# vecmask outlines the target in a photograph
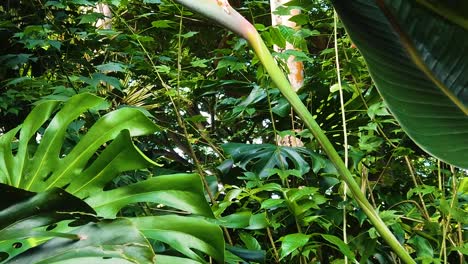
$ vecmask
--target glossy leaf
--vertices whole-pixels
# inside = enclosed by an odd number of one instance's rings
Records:
[[[355,260],[355,256],[353,252],[350,250],[349,246],[345,243],[339,238],[335,236],[326,234],[322,234],[321,236],[326,240],[338,247],[339,251],[341,252],[352,261],[354,261]]]
[[[0,237],[4,238],[4,232],[9,232],[18,228],[32,228],[49,225],[55,222],[67,219],[80,219],[78,218],[88,219],[88,221],[95,220],[92,216],[95,212],[90,206],[81,200],[58,188],[53,188],[45,192],[39,193],[30,192],[3,184],[0,184],[0,192],[3,196],[0,202]],[[87,218],[85,214],[89,214]]]
[[[360,1],[332,1],[351,38],[363,55],[379,91],[393,114],[407,134],[424,150],[442,160],[463,168],[468,168],[468,161],[467,157],[468,147],[468,30],[446,18],[440,16],[415,1]]]
[[[208,254],[221,263],[224,263],[224,241],[222,232],[219,226],[206,221],[200,218],[186,217],[175,215],[165,215],[163,216],[153,216],[134,218],[130,219],[146,237],[169,244],[173,248],[186,256],[198,261],[205,263],[202,257],[197,254],[193,249]]]
[[[98,213],[99,215],[112,218],[115,217],[118,212],[122,207],[131,203],[144,202],[152,202],[159,203],[191,213],[210,217],[214,216],[207,202],[203,192],[203,187],[199,176],[195,174],[174,174],[170,175],[159,176],[133,184],[108,191],[102,191],[92,196],[86,200]]]
[[[225,152],[229,154],[236,163],[237,161],[241,168],[246,169],[251,166],[250,170],[256,172],[259,177],[266,177],[270,175],[273,168],[284,169],[291,167],[287,162],[291,162],[295,169],[300,170],[302,176],[310,170],[309,163],[305,161],[302,155],[311,153],[304,148],[297,148],[273,145],[271,144],[253,144],[231,143],[227,143],[222,146]]]
[[[296,250],[306,245],[310,238],[310,235],[308,235],[300,233],[296,233],[294,234],[290,234],[285,236],[280,239],[282,241],[281,248],[281,258],[283,258],[289,255],[295,251]]]
[[[154,256],[151,246],[133,225],[129,221],[121,220],[100,222],[92,208],[80,199],[58,188],[53,188],[45,192],[35,193],[2,184],[0,184],[0,191],[4,196],[0,203],[0,249],[2,260],[11,263],[54,263],[60,261],[74,261],[86,259],[92,263],[102,263],[104,257],[111,257],[115,261],[110,263],[151,263]],[[122,262],[132,258],[136,262]],[[63,224],[66,219],[68,224]],[[106,247],[100,247],[103,243]]]
[[[45,229],[49,225],[54,225],[59,222],[65,220],[77,220],[86,223],[97,219],[93,216],[94,210],[81,200],[58,188],[53,188],[47,192],[37,193],[30,192],[3,184],[0,184],[0,192],[3,196],[0,202],[0,251],[6,257],[1,260],[10,259],[34,246],[31,239],[47,239],[58,236],[65,236],[69,234],[50,232]],[[70,234],[69,239],[74,237]]]
[[[122,171],[146,167],[156,164],[147,158],[129,142],[131,136],[136,136],[153,133],[159,129],[142,112],[134,108],[124,108],[111,112],[100,119],[96,123],[67,156],[62,157],[60,153],[66,131],[71,122],[88,109],[98,107],[104,103],[103,99],[90,94],[79,94],[68,100],[61,109],[49,123],[35,152],[30,159],[30,140],[35,136],[38,129],[47,121],[60,101],[49,101],[43,102],[36,106],[21,126],[17,154],[13,156],[10,144],[18,130],[13,130],[0,137],[0,159],[3,164],[0,177],[5,182],[28,190],[39,191],[56,186],[61,187],[68,184],[84,172],[85,177],[103,177],[108,180]],[[110,148],[103,152],[103,156],[85,171],[85,167],[91,158],[102,145],[122,134],[119,139],[128,142],[119,148],[116,143]],[[117,155],[124,147],[128,152],[126,156]],[[112,163],[109,157],[113,158]],[[99,187],[103,186],[102,181]]]
[[[245,261],[248,261],[258,263],[265,263],[266,256],[266,252],[264,250],[254,249],[247,249],[239,247],[233,246],[227,246],[227,250],[233,254],[239,257]]]
[[[66,190],[82,198],[92,196],[90,195],[99,193],[104,187],[110,181],[121,172],[137,169],[142,169],[154,165],[154,163],[143,155],[139,149],[132,143],[129,131],[124,129],[105,149],[94,162],[77,177],[73,179],[67,179],[70,183]]]
[[[67,191],[87,201],[97,212],[100,217],[114,218],[121,208],[131,203],[146,202],[155,202],[167,205],[191,213],[213,218],[212,212],[205,198],[200,177],[193,174],[166,175],[107,191],[103,191],[104,187],[122,172],[158,165],[143,154],[131,141],[131,137],[152,134],[160,129],[138,108],[121,108],[105,115],[97,121],[71,150],[68,154],[61,154],[64,138],[71,123],[86,111],[101,107],[105,101],[103,99],[90,94],[79,94],[67,100],[49,123],[38,144],[31,144],[37,132],[54,113],[61,101],[45,101],[36,106],[20,127],[0,136],[0,181],[34,191],[43,191],[65,186]],[[131,225],[116,231],[113,226],[123,225],[123,220],[118,223],[99,223],[85,227],[83,232],[94,232],[101,227],[104,233],[101,238],[112,240],[115,244],[109,244],[109,250],[98,247],[102,242],[99,237],[89,243],[74,260],[68,253],[63,256],[59,253],[53,260],[66,260],[68,264],[80,260],[101,263],[93,257],[112,257],[115,262],[106,259],[109,263],[127,263],[130,258],[125,261],[115,259],[127,254],[121,247],[126,244],[134,244],[136,248],[129,247],[129,250],[142,256],[136,258],[135,263],[150,263],[146,255],[138,253],[144,244],[140,237],[135,236],[139,232]],[[217,244],[224,245],[223,236],[216,237],[212,230],[220,228],[212,224],[198,224],[200,233],[207,232],[216,238],[216,245],[209,241],[205,241],[195,248],[219,259],[223,258],[224,248],[218,248]],[[187,244],[168,243],[185,252],[190,252],[189,257],[198,257]],[[36,252],[27,261],[49,257],[46,252]],[[190,233],[186,234],[183,229],[178,231],[165,231],[181,237],[190,237]],[[18,147],[15,156],[13,153],[12,144],[19,133]],[[118,237],[126,232],[127,227],[129,235],[128,240]],[[47,234],[38,231],[34,230],[34,234],[42,236]],[[123,251],[115,255],[112,250]],[[17,216],[6,212],[10,218]],[[21,236],[28,234],[18,232]],[[26,208],[34,211],[34,207]],[[115,238],[110,237],[114,232]],[[193,224],[190,221],[184,224]],[[67,205],[66,200],[63,205]]]
[[[90,223],[73,231],[73,233],[78,235],[81,239],[73,241],[65,238],[55,238],[37,247],[31,249],[9,261],[8,263],[34,263],[38,264],[69,263],[123,263],[154,263],[155,257],[152,251],[151,246],[138,230],[126,219],[119,219],[111,221],[105,221],[97,223]]]
[[[187,258],[171,256],[166,255],[162,255],[158,254],[157,259],[157,263],[160,264],[199,264],[202,262],[192,260]]]
[[[222,226],[230,228],[241,228],[251,230],[261,229],[266,228],[268,224],[266,216],[264,213],[256,214],[251,213],[253,212],[247,211],[238,212],[213,220],[209,220],[216,223]]]
[[[418,235],[413,237],[407,242],[412,245],[413,245],[416,251],[418,258],[423,258],[430,259],[430,260],[434,259],[434,250],[428,240]]]

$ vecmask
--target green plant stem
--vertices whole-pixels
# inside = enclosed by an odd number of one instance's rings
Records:
[[[453,166],[450,166],[450,170],[452,174],[452,198],[450,204],[450,208],[451,209],[455,207],[455,204],[457,204],[458,197],[458,187],[456,174],[455,170]],[[451,228],[452,230],[451,221],[452,215],[450,210],[449,211],[447,218],[446,229],[445,227],[446,232],[450,232]],[[453,245],[454,246],[458,246],[462,247],[464,245],[458,245],[453,241],[451,241]],[[460,256],[460,259],[462,259],[463,255],[458,249],[457,251]],[[459,228],[462,224],[459,222],[456,223]],[[445,252],[445,258],[447,257]]]
[[[337,25],[338,17],[335,10],[334,12],[334,40],[335,60],[339,93],[341,110],[342,122],[343,134],[344,142],[343,147],[344,145],[344,159],[345,167],[348,168],[348,145],[347,130],[345,110],[345,106],[344,102],[342,85],[341,80],[340,68],[339,59],[337,31]],[[343,239],[344,243],[348,244],[347,233],[347,219],[346,215],[347,215],[346,209],[347,193],[348,188],[345,182],[343,189],[343,201],[345,202],[343,208],[343,222],[342,226],[343,230]],[[348,264],[348,258],[345,254],[344,259],[344,263]]]
[[[211,192],[203,170],[199,162],[191,144],[185,124],[179,114],[179,111],[176,103],[172,96],[168,95],[174,108],[177,122],[183,129],[184,135],[187,141],[190,154],[192,157],[198,173],[211,202],[214,205],[218,203]],[[139,39],[136,40],[138,44],[150,62],[155,72],[163,87],[168,91],[172,88],[164,81],[164,80],[159,73],[153,60],[149,53]],[[233,243],[229,232],[227,228],[223,227],[224,233],[229,244],[233,245]],[[124,19],[121,19],[124,25],[135,35],[135,31],[128,25]],[[180,74],[180,66],[178,67],[178,78]],[[181,45],[180,34],[179,35],[179,46]],[[178,56],[180,56],[181,48],[179,50]],[[149,91],[155,96],[156,96],[153,91]],[[178,64],[180,64],[180,58],[178,58]],[[180,79],[178,79],[178,85],[180,84]],[[184,18],[181,16],[181,20]]]
[[[271,77],[273,81],[314,136],[319,142],[325,152],[336,168],[341,178],[348,186],[355,199],[359,205],[381,236],[401,259],[406,263],[416,263],[391,232],[361,191],[359,186],[354,179],[352,175],[331,143],[298,96],[293,90],[289,82],[274,60],[265,44],[252,24],[248,21],[229,5],[228,0],[201,0],[197,1],[187,0],[174,0],[196,11],[217,22],[238,34],[247,40]]]
[[[420,186],[419,185],[417,182],[413,167],[411,162],[408,157],[409,156],[405,156],[404,158],[411,176],[411,177],[416,188]],[[418,196],[420,200],[422,207],[423,211],[422,212],[425,219],[429,220],[430,218],[428,211],[421,193],[418,193]]]
[[[319,142],[329,158],[332,161],[343,181],[347,184],[355,199],[379,233],[401,259],[406,263],[416,263],[394,236],[361,191],[359,186],[354,179],[352,175],[335,149],[315,120],[297,95],[292,89],[288,81],[283,73],[277,65],[257,31],[252,27],[247,34],[247,39],[272,79],[279,89],[308,128]]]
[[[275,262],[278,263],[279,263],[279,255],[275,245],[273,237],[271,233],[270,227],[266,227],[267,233],[268,238],[272,246],[273,251],[275,259]]]
[[[170,96],[174,108],[178,124],[183,130],[184,136],[187,142],[187,144],[190,154],[191,155],[197,171],[203,183],[212,205],[217,205],[217,201],[211,191],[207,180],[206,175],[193,148],[187,128],[184,121],[180,115],[179,110],[175,101]],[[181,62],[182,58],[182,40],[183,16],[183,9],[179,9],[180,15],[178,44],[177,65],[177,94],[180,99],[180,77],[182,70]],[[229,244],[233,246],[233,241],[227,228],[223,227],[224,234]]]

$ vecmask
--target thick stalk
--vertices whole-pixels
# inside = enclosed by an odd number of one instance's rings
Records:
[[[319,142],[329,158],[333,163],[342,179],[348,186],[355,199],[384,240],[391,246],[394,251],[401,259],[407,263],[415,263],[411,257],[394,236],[366,198],[361,191],[359,186],[354,179],[337,152],[331,143],[310,113],[295,92],[291,89],[288,81],[272,57],[269,51],[256,31],[253,30],[249,32],[247,39],[272,79],[282,93],[292,106],[298,115]]]
[[[245,38],[249,43],[260,60],[275,84],[289,102],[297,114],[319,142],[329,158],[333,163],[342,179],[348,186],[354,198],[381,236],[399,257],[406,263],[416,263],[391,232],[361,191],[359,186],[354,179],[337,152],[331,143],[298,96],[293,90],[289,82],[274,60],[259,34],[251,23],[250,23],[228,4],[226,0],[202,0],[198,1],[186,0],[176,0],[176,1],[212,19]]]

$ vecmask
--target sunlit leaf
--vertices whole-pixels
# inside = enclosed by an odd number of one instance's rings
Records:
[[[355,259],[355,256],[353,252],[350,250],[349,246],[345,243],[339,238],[335,236],[326,234],[322,234],[321,236],[326,240],[338,247],[338,248],[342,254],[343,253],[346,256],[352,261],[356,260]]]
[[[83,226],[73,231],[73,233],[78,235],[81,239],[74,241],[64,238],[55,238],[37,247],[31,249],[11,260],[11,263],[48,263],[52,264],[57,263],[113,263],[126,264],[139,263],[141,264],[154,263],[155,257],[150,245],[146,239],[131,223],[129,220],[122,219],[111,221],[104,221],[97,223],[91,223]]]
[[[175,215],[166,215],[164,216],[153,216],[133,218],[131,220],[146,237],[160,241],[170,245],[175,249],[185,255],[195,260],[205,263],[202,257],[197,254],[193,249],[206,253],[212,256],[222,264],[224,260],[223,251],[224,253],[224,241],[221,229],[216,225],[199,218],[184,217]]]
[[[286,257],[298,249],[306,245],[310,239],[310,235],[308,235],[300,233],[293,233],[295,234],[290,234],[282,237],[280,240],[282,242],[281,247],[281,259],[282,259]]]

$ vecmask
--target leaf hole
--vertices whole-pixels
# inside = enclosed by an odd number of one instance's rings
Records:
[[[5,252],[0,252],[0,261],[3,261],[9,258],[9,254]]]
[[[53,224],[49,225],[46,229],[46,231],[49,231],[55,229],[57,226],[57,224]]]
[[[44,177],[43,181],[47,181],[51,176],[52,174],[52,172],[50,172]]]
[[[16,249],[18,249],[22,247],[22,243],[20,242],[16,242],[12,244],[12,247]]]
[[[59,158],[63,158],[68,155],[79,142],[82,136],[83,131],[83,127],[85,123],[86,122],[82,119],[78,119],[73,121],[67,126],[67,131],[64,136],[59,155]]]

